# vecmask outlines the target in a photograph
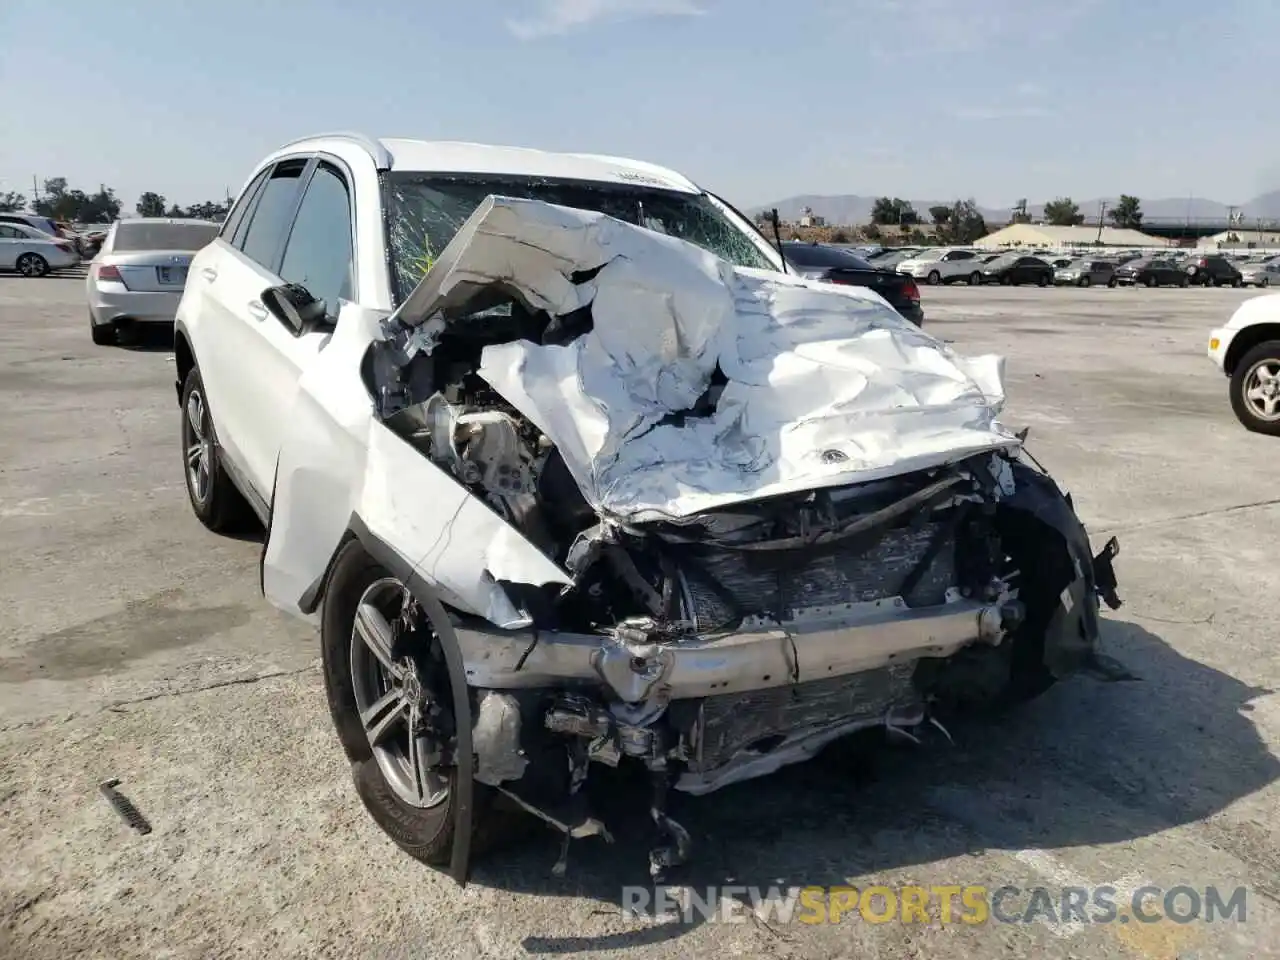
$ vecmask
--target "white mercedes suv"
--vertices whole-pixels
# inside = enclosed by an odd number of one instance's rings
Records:
[[[217,238],[194,256],[174,327],[187,494],[200,521],[220,531],[255,512],[266,527],[260,582],[273,605],[318,624],[329,709],[365,808],[404,850],[465,882],[473,842],[490,836],[501,807],[539,817],[568,839],[609,833],[582,787],[590,772],[627,763],[647,771],[654,836],[649,869],[656,876],[688,856],[690,836],[666,811],[669,788],[697,795],[806,759],[834,739],[863,728],[924,731],[946,709],[1032,697],[1069,672],[1098,666],[1099,597],[1116,604],[1112,543],[1095,557],[1069,499],[997,420],[1004,395],[999,357],[964,358],[899,315],[874,291],[791,276],[768,241],[727,204],[675,172],[633,160],[333,134],[288,144],[257,166]]]

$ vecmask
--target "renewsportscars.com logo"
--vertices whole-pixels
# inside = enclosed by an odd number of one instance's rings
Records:
[[[1247,921],[1247,888],[1224,889],[1181,885],[1165,888],[1149,885],[1123,892],[1112,886],[1082,887],[1035,887],[967,885],[873,885],[860,888],[854,886],[766,888],[739,886],[708,887],[698,890],[686,887],[623,887],[621,904],[624,916],[667,922],[745,922],[753,916],[770,923],[830,924],[843,922],[944,924],[1037,923],[1082,925],[1173,922],[1179,924]]]

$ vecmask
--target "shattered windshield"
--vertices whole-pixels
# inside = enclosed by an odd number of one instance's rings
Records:
[[[538,200],[598,212],[694,243],[734,265],[763,269],[776,269],[749,236],[730,221],[706,195],[625,184],[501,176],[394,173],[388,177],[388,211],[393,285],[397,302],[402,302],[462,225],[488,195]]]

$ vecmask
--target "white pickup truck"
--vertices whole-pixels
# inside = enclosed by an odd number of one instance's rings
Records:
[[[1280,294],[1271,294],[1253,298],[1242,303],[1224,326],[1210,331],[1207,354],[1230,379],[1229,393],[1233,410],[1242,424],[1249,430],[1280,437]]]

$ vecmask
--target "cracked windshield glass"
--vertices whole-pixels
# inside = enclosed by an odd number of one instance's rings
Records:
[[[412,290],[477,206],[490,195],[539,200],[598,212],[694,243],[734,265],[773,270],[774,266],[744,231],[735,226],[707,196],[660,189],[570,181],[497,177],[464,177],[395,173],[390,177],[388,206],[396,299],[401,300]]]

